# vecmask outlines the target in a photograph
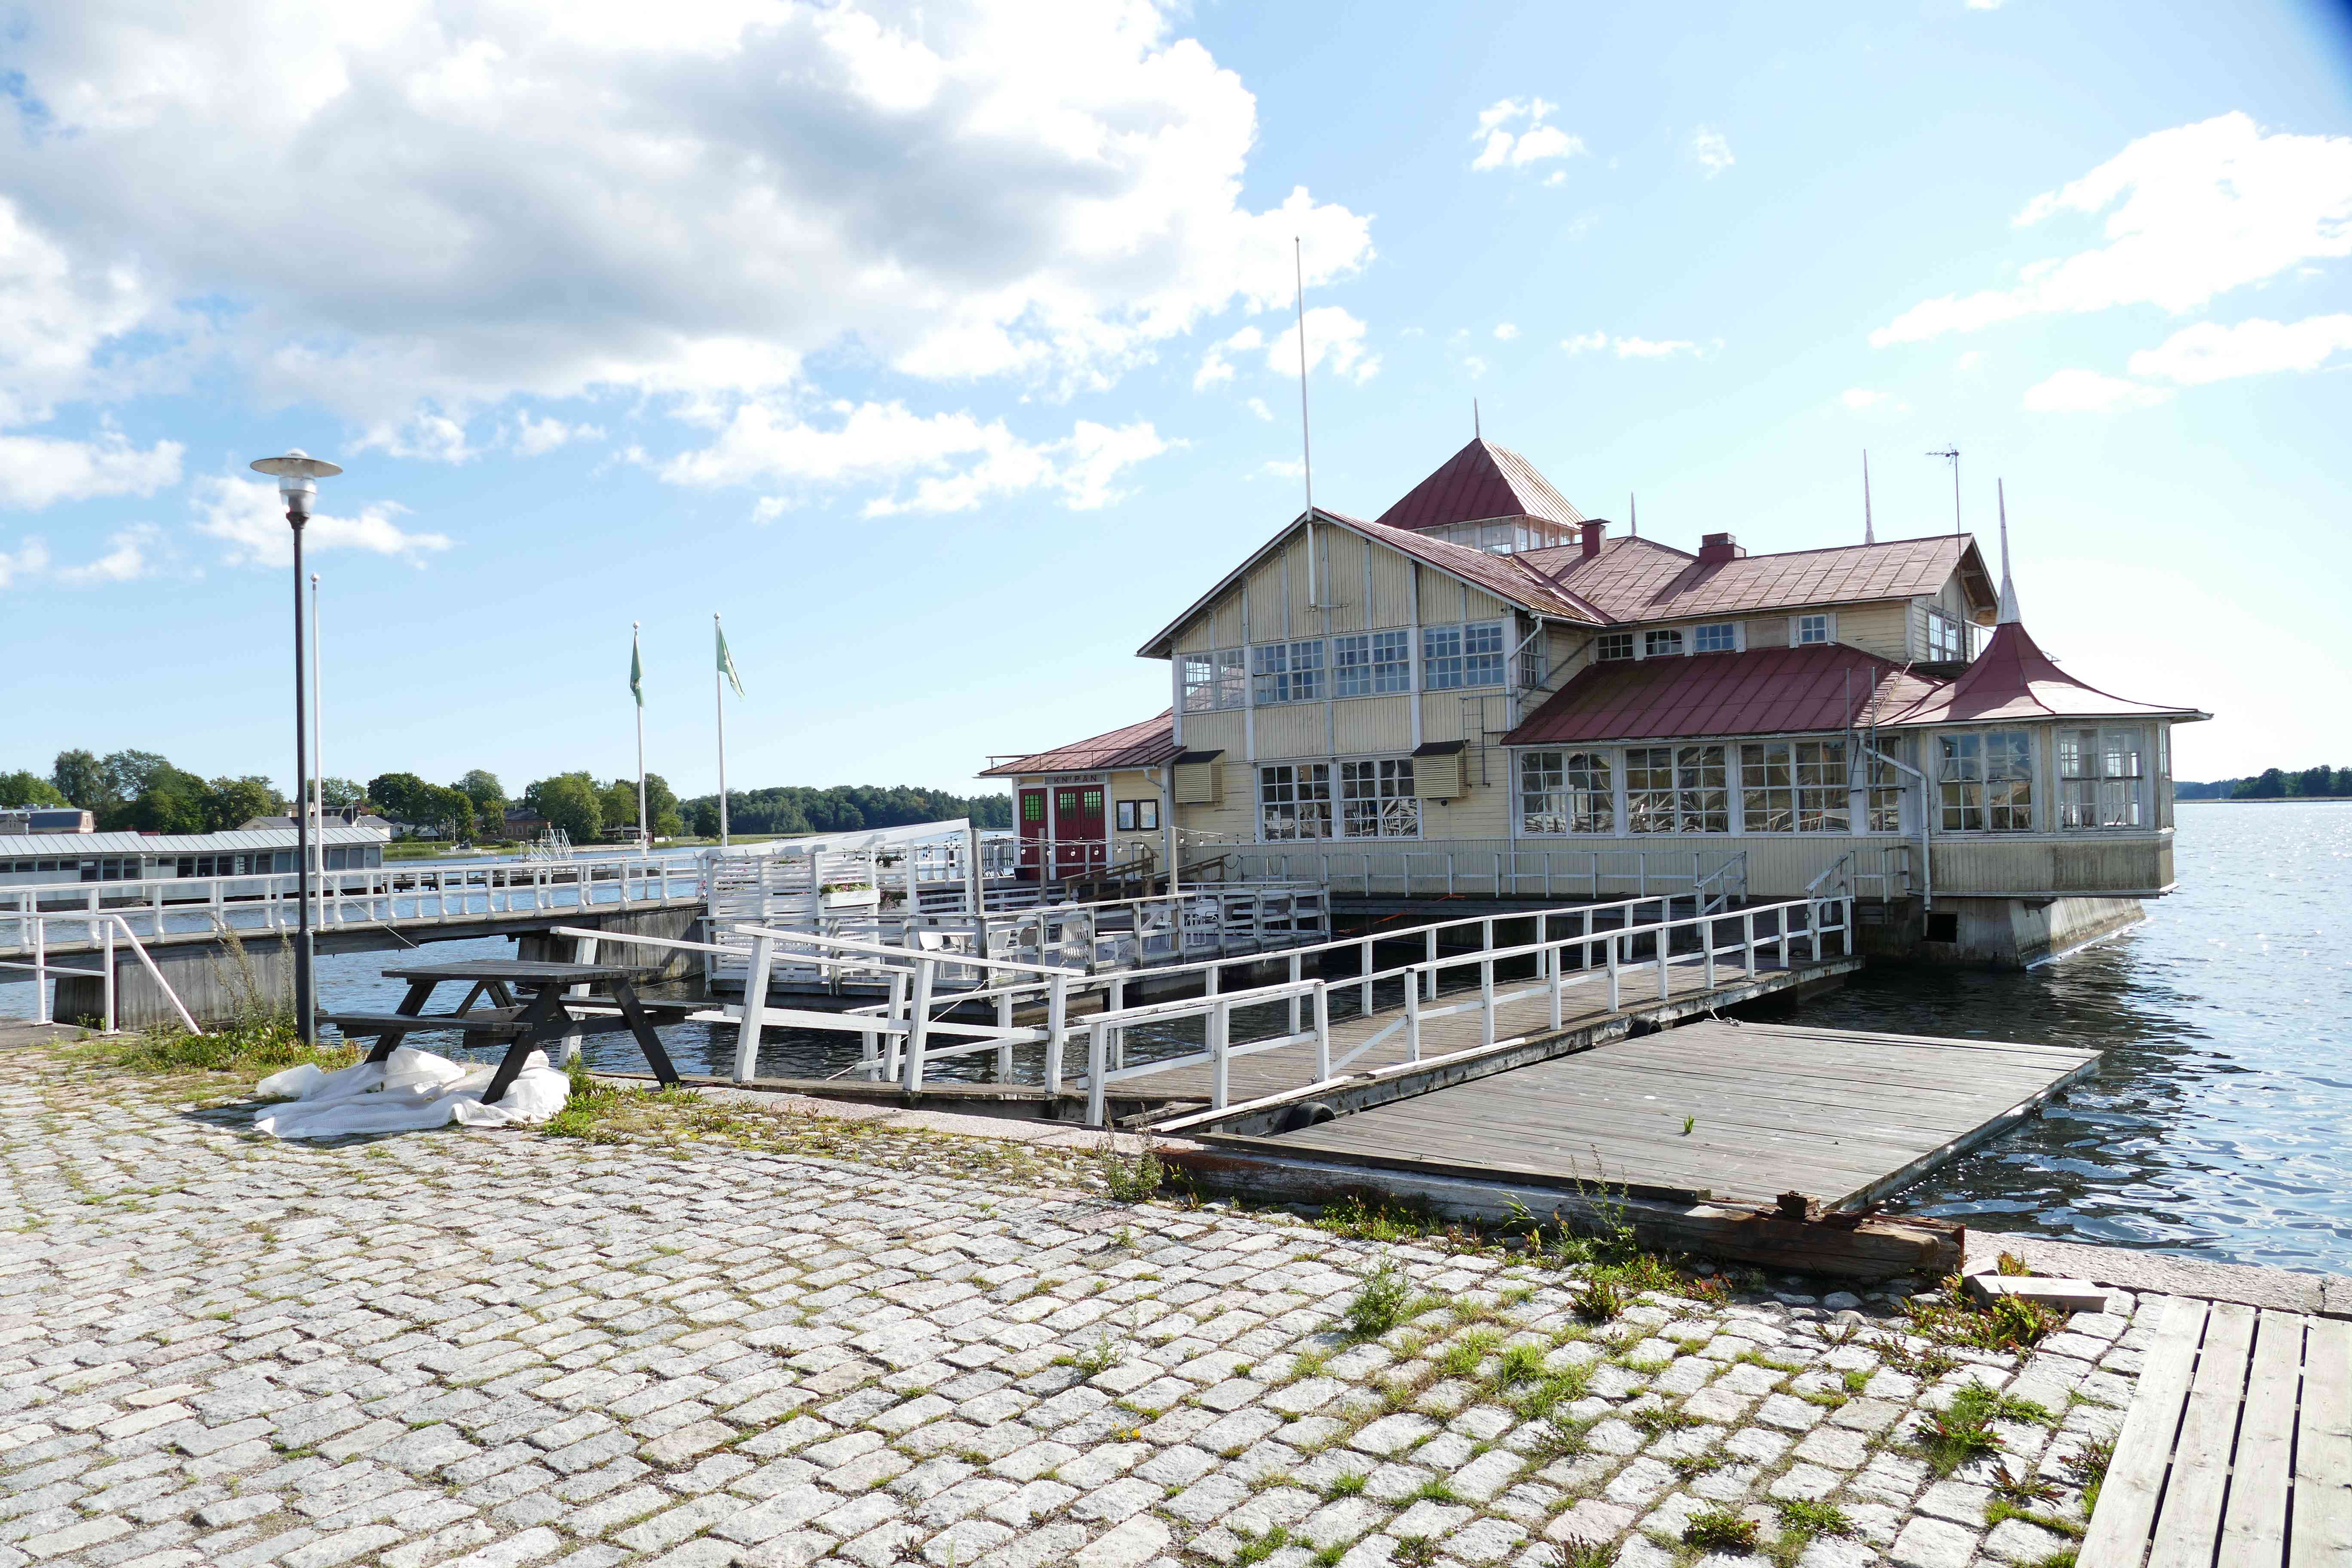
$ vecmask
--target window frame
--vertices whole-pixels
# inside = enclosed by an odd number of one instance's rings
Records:
[[[1330,763],[1320,761],[1258,763],[1258,826],[1260,841],[1283,843],[1328,841],[1331,837]],[[1286,833],[1273,830],[1277,820],[1288,823]],[[1279,819],[1274,814],[1278,810],[1285,814]]]
[[[1118,832],[1156,832],[1160,829],[1159,812],[1160,801],[1155,795],[1118,800],[1115,804],[1115,830]]]
[[[1626,834],[1728,835],[1731,826],[1727,746],[1723,743],[1692,742],[1624,749]]]
[[[1592,640],[1591,663],[1632,661],[1637,658],[1637,640],[1631,631],[1598,634]],[[1622,652],[1614,651],[1622,646]]]
[[[1323,700],[1328,687],[1328,668],[1325,638],[1310,638],[1252,645],[1250,651],[1251,698],[1254,705],[1263,707]]]
[[[2036,763],[2032,731],[2021,728],[1936,731],[1937,830],[1937,834],[2033,832],[2033,777]]]
[[[1342,840],[1418,838],[1423,836],[1420,799],[1416,792],[1412,759],[1409,757],[1339,758],[1337,805],[1333,837]]]
[[[1518,826],[1521,837],[1615,836],[1617,829],[1615,795],[1616,753],[1610,750],[1571,750],[1566,748],[1521,751],[1515,783],[1518,795]]]
[[[1810,612],[1791,615],[1789,618],[1789,641],[1790,647],[1829,646],[1835,644],[1837,632],[1835,612]],[[1821,623],[1822,636],[1817,638],[1809,638],[1804,635],[1808,623]]]
[[[1690,650],[1693,655],[1744,651],[1743,622],[1704,623],[1691,627]],[[1726,639],[1720,647],[1705,646],[1704,640],[1709,633],[1723,633]]]
[[[1688,656],[1688,638],[1681,627],[1649,629],[1643,634],[1643,658],[1681,658]]]
[[[1179,698],[1182,713],[1191,713],[1235,710],[1248,705],[1247,649],[1236,647],[1199,650],[1179,655]]]

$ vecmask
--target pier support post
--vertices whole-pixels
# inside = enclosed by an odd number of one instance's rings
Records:
[[[1063,1077],[1063,1055],[1066,1033],[1068,975],[1055,973],[1049,980],[1046,1037],[1045,1089],[1049,1098],[1058,1096],[1061,1091]]]
[[[1211,1055],[1212,1110],[1223,1110],[1228,1103],[1229,1065],[1228,1039],[1229,1036],[1230,1004],[1222,1001],[1211,1010],[1208,1022],[1208,1047]]]
[[[764,935],[755,937],[744,989],[742,1017],[739,1031],[733,1077],[736,1082],[747,1082],[756,1074],[757,1054],[772,959],[773,939]]]
[[[1318,984],[1313,992],[1313,1005],[1315,1044],[1315,1070],[1317,1082],[1326,1081],[1331,1075],[1328,996],[1328,985]]]
[[[916,962],[909,1011],[904,1068],[904,1087],[908,1095],[919,1094],[923,1081],[925,1047],[936,965],[930,960],[919,958]]]
[[[1418,1062],[1421,1058],[1421,988],[1418,977],[1409,973],[1406,977],[1404,1000],[1405,1016],[1405,1033],[1408,1061]]]
[[[1088,1025],[1087,1088],[1086,1120],[1089,1127],[1107,1128],[1105,1076],[1108,1067],[1107,1026],[1098,1020]]]

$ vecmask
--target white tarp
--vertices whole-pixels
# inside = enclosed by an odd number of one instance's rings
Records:
[[[452,1122],[482,1128],[543,1121],[564,1105],[570,1089],[567,1075],[550,1067],[543,1052],[534,1051],[503,1099],[492,1105],[481,1100],[495,1072],[494,1066],[467,1067],[422,1049],[399,1047],[383,1063],[363,1062],[330,1073],[306,1063],[268,1077],[257,1088],[263,1097],[289,1097],[292,1102],[272,1109],[256,1121],[255,1130],[289,1140],[433,1129]]]

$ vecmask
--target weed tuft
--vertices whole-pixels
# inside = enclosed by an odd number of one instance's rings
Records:
[[[1681,1537],[1683,1543],[1704,1550],[1742,1554],[1755,1552],[1759,1543],[1759,1525],[1735,1510],[1715,1506],[1690,1516]]]
[[[1411,1317],[1418,1300],[1406,1276],[1391,1261],[1384,1260],[1366,1277],[1345,1310],[1350,1331],[1360,1339],[1373,1339],[1395,1328]]]

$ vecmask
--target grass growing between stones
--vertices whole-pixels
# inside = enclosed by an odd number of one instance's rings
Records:
[[[1909,1300],[1903,1305],[1914,1331],[1942,1346],[1961,1346],[1984,1351],[2008,1352],[2022,1360],[2041,1340],[2063,1327],[2063,1317],[2052,1310],[2017,1297],[1998,1296],[1989,1303],[1978,1303],[1966,1295],[1961,1277],[1956,1273],[1941,1282],[1941,1300]]]
[[[1741,1554],[1755,1552],[1759,1544],[1759,1524],[1735,1510],[1720,1507],[1712,1507],[1690,1516],[1681,1535],[1682,1543],[1705,1551]]]
[[[176,1025],[123,1037],[99,1037],[50,1047],[62,1059],[79,1065],[165,1079],[230,1079],[242,1089],[274,1072],[307,1062],[331,1071],[359,1060],[358,1052],[347,1045],[328,1042],[315,1049],[306,1047],[297,1034],[291,1014],[257,1011],[210,1033],[190,1034]]]
[[[1972,1383],[1957,1391],[1946,1410],[1929,1415],[1914,1436],[1935,1474],[1946,1477],[1971,1459],[1993,1456],[2002,1450],[2005,1442],[1990,1426],[1995,1420],[2051,1425],[2051,1414],[2035,1403],[2000,1394],[1981,1384]]]

